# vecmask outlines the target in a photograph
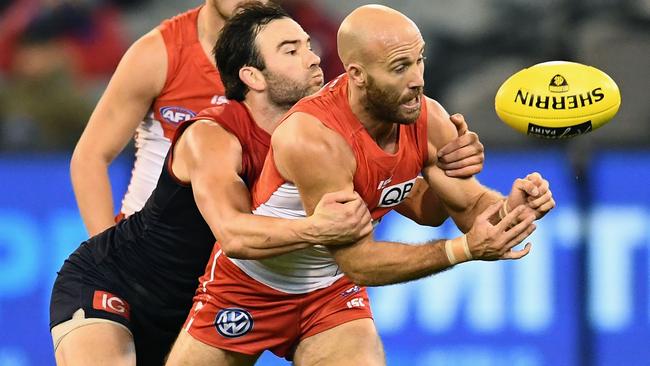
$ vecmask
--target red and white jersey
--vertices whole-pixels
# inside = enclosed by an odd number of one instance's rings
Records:
[[[348,79],[346,75],[342,75],[328,84],[315,95],[304,99],[291,109],[287,115],[297,112],[303,112],[315,116],[326,126],[340,134],[350,146],[355,155],[357,166],[353,179],[355,189],[366,203],[374,220],[378,220],[406,198],[411,190],[428,157],[427,142],[427,120],[426,105],[423,99],[421,115],[413,125],[399,125],[397,152],[387,153],[379,147],[352,111],[348,99]],[[289,293],[307,293],[330,285],[343,275],[327,249],[321,245],[263,260],[245,260],[231,259],[237,266],[253,278],[277,290]],[[305,212],[297,187],[282,178],[275,165],[271,148],[260,178],[253,191],[254,214],[292,219],[305,217]],[[305,169],[319,169],[316,165]]]
[[[178,15],[161,23],[158,27],[165,43],[168,62],[167,78],[162,91],[153,102],[145,118],[137,128],[135,137],[136,157],[129,186],[122,202],[121,211],[126,217],[141,209],[155,187],[161,172],[165,157],[170,147],[170,140],[179,124],[193,117],[202,110],[225,102],[225,91],[217,69],[208,58],[199,41],[197,27],[199,7]]]

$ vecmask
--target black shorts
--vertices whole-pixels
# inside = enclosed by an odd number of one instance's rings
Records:
[[[131,331],[134,341],[138,365],[162,365],[174,342],[182,326],[190,307],[180,309],[171,316],[169,312],[159,311],[162,307],[152,302],[133,289],[133,283],[127,285],[123,275],[113,266],[96,261],[99,244],[97,236],[80,246],[65,262],[58,274],[53,289],[50,304],[50,329],[72,318],[73,314],[80,309],[84,310],[85,318],[98,318],[116,322],[123,325]]]

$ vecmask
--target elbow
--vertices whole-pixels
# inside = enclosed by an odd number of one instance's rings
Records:
[[[376,282],[365,276],[357,276],[354,278],[350,278],[351,282],[352,282],[357,285],[366,287],[379,286]]]
[[[230,258],[241,259],[253,259],[248,252],[242,242],[234,237],[230,236],[225,237],[220,239],[219,242],[221,249],[224,254]]]
[[[84,160],[82,156],[83,154],[78,151],[80,149],[76,148],[75,149],[71,157],[70,162],[70,172],[72,177],[73,177],[82,169],[84,162]]]
[[[339,265],[342,270],[348,279],[355,284],[361,286],[373,286],[377,285],[376,281],[372,281],[374,280],[368,271],[361,268],[358,268],[354,266],[346,265]]]
[[[70,161],[70,173],[73,179],[77,176],[82,176],[90,174],[97,174],[98,171],[105,168],[107,172],[112,159],[111,157],[93,150],[84,148],[78,145],[77,145],[72,154]]]
[[[244,241],[241,235],[237,235],[236,233],[232,233],[228,230],[224,230],[218,238],[221,249],[224,254],[230,258],[246,260],[254,260],[264,258],[260,254],[260,252],[256,250]]]
[[[446,215],[438,215],[432,214],[432,215],[425,217],[419,217],[415,220],[414,220],[417,224],[422,226],[437,227],[441,226],[447,219],[449,217]]]
[[[454,222],[459,230],[463,233],[465,234],[469,232],[471,230],[473,223],[468,221],[469,220],[454,219]]]

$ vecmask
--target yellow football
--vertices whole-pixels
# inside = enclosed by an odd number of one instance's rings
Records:
[[[596,68],[578,63],[561,61],[553,61],[538,64],[515,73],[502,84],[495,97],[495,110],[500,119],[508,125],[520,132],[537,137],[552,139],[569,138],[589,132],[602,126],[611,120],[617,112],[621,103],[621,96],[617,85],[608,75]]]

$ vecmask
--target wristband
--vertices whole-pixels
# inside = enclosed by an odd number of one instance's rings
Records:
[[[448,259],[451,265],[454,265],[458,263],[468,261],[473,259],[468,244],[466,234],[459,237],[445,241],[445,251]]]

